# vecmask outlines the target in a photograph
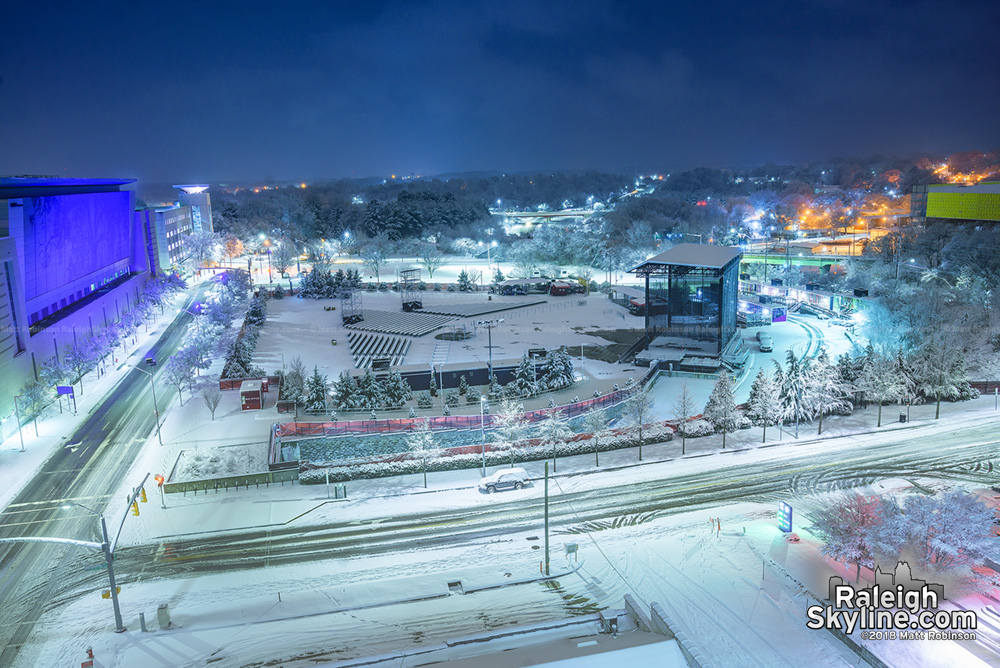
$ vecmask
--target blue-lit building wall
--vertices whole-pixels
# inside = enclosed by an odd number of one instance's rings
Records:
[[[51,357],[62,359],[67,346],[113,322],[135,306],[149,276],[142,229],[133,223],[134,194],[123,189],[128,180],[20,179],[0,179],[0,387],[0,439],[10,438],[15,431],[13,399],[29,381],[38,379],[39,370]]]
[[[132,192],[124,191],[22,198],[10,204],[9,227],[16,244],[21,268],[25,305],[29,325],[33,325],[127,274],[133,269],[133,226],[126,223],[131,219]]]

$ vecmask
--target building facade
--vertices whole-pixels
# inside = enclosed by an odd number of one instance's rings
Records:
[[[0,187],[0,323],[0,437],[7,437],[12,428],[13,399],[28,380],[37,379],[43,363],[55,356],[61,360],[67,346],[113,321],[136,304],[149,273],[144,234],[133,222],[134,193],[124,188],[135,180],[103,179],[1,178]]]
[[[914,186],[911,196],[911,221],[918,224],[937,221],[971,222],[978,223],[1000,223],[1000,182],[987,182],[969,186],[950,184],[928,185]]]
[[[682,347],[691,343],[719,355],[734,338],[737,330],[738,284],[739,265],[742,254],[738,247],[692,244],[680,244],[641,263],[629,271],[645,281],[645,327],[648,339],[661,338]]]

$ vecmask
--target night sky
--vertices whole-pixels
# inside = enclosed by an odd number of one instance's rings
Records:
[[[731,167],[819,160],[840,156],[941,154],[1000,148],[1000,40],[1000,2],[909,2],[814,0],[710,3],[597,1],[557,2],[190,2],[5,4],[0,57],[0,173],[137,178],[146,182],[225,182],[254,179],[286,180],[488,171],[582,169],[662,171],[697,166]]]

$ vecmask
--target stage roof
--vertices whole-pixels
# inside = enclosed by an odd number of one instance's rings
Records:
[[[645,260],[629,270],[629,273],[637,272],[640,268],[652,265],[660,266],[669,265],[721,269],[742,255],[742,251],[739,247],[729,246],[720,246],[708,244],[695,244],[683,243]]]

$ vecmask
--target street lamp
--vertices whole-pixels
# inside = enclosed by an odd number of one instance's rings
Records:
[[[110,586],[110,594],[113,604],[116,628],[115,632],[120,633],[126,630],[123,624],[117,593],[117,589],[113,567],[113,556],[109,539],[105,518],[101,513],[79,503],[74,502],[61,506],[65,511],[74,507],[78,507],[100,518],[103,542],[100,546],[105,556]]]
[[[482,474],[484,478],[486,474],[485,445],[486,445],[484,423],[485,407],[486,395],[480,395],[481,413],[481,425],[482,447]]]
[[[155,393],[155,386],[152,373],[145,370],[139,367],[135,367],[133,368],[149,376],[151,387],[154,406],[154,416],[156,423],[156,428],[158,440],[161,447],[163,444],[160,429],[159,413]]]

